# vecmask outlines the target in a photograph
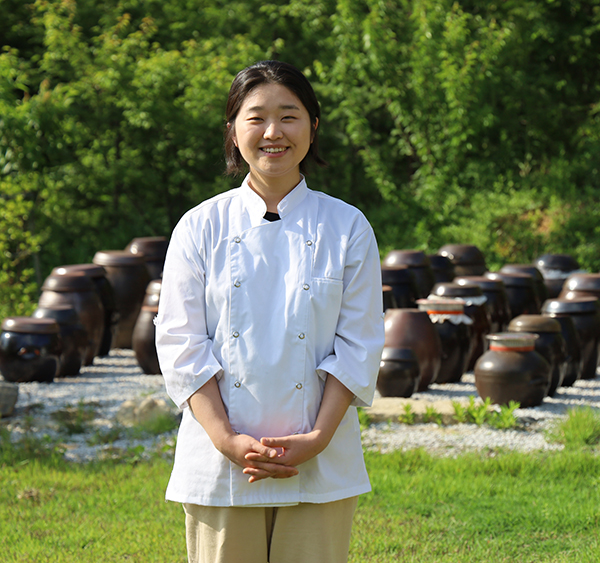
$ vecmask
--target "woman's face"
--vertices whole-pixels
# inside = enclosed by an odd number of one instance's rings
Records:
[[[264,84],[255,88],[246,96],[235,119],[233,139],[243,158],[250,168],[251,178],[259,179],[264,183],[275,182],[279,185],[289,181],[292,188],[300,181],[299,165],[306,155],[312,142],[313,130],[308,112],[298,98],[287,87],[277,84]]]

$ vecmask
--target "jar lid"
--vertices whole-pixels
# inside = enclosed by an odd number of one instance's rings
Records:
[[[508,326],[508,331],[519,332],[550,333],[561,333],[561,328],[559,322],[547,316],[531,314],[533,315],[524,314],[516,317],[511,320]]]
[[[418,299],[416,302],[420,311],[425,311],[429,314],[450,314],[463,315],[465,303],[462,299]]]
[[[105,250],[96,252],[93,259],[93,263],[104,266],[138,266],[145,263],[145,256],[140,251],[136,254],[123,250]]]
[[[151,295],[156,295],[160,294],[161,289],[162,285],[162,279],[157,279],[150,281],[146,289],[146,294]]]
[[[431,254],[427,255],[432,269],[437,270],[454,270],[454,265],[450,259],[446,256],[444,256],[437,254]]]
[[[578,273],[569,275],[563,287],[571,291],[592,291],[596,292],[600,291],[600,274],[588,273]]]
[[[505,287],[504,282],[500,279],[493,279],[483,276],[462,276],[454,278],[453,282],[459,285],[477,285],[485,291],[504,291]]]
[[[406,265],[396,266],[392,267],[382,266],[381,272],[382,276],[382,283],[394,285],[395,284],[415,284],[414,275]]]
[[[442,282],[435,285],[432,290],[432,294],[440,296],[451,297],[469,297],[482,296],[483,292],[482,288],[474,284],[460,284],[453,282]]]
[[[523,273],[531,275],[534,279],[539,280],[543,280],[542,274],[534,265],[530,264],[505,264],[500,270],[501,273]]]
[[[70,292],[93,291],[94,288],[92,280],[83,271],[74,271],[69,273],[57,274],[52,274],[46,278],[42,286],[42,290],[58,292]]]
[[[497,351],[530,351],[534,349],[535,344],[535,340],[539,338],[538,334],[525,332],[505,332],[501,333],[494,333],[486,335],[486,337],[490,342],[490,350]]]
[[[39,319],[44,318],[48,318],[56,320],[59,325],[66,325],[77,324],[80,320],[78,312],[73,306],[66,304],[57,304],[50,307],[38,307],[34,312],[32,316]]]
[[[133,254],[143,254],[146,260],[150,259],[163,258],[166,254],[169,242],[167,238],[163,236],[157,236],[153,237],[144,237],[134,238],[127,246],[125,250]]]
[[[429,266],[430,264],[428,257],[423,251],[417,250],[391,250],[386,256],[383,261],[383,266],[392,267],[402,265],[417,267],[422,267]]]
[[[412,348],[400,348],[384,347],[382,353],[381,360],[396,361],[406,361],[417,362],[417,358]]]
[[[588,296],[590,297],[579,297],[571,299],[553,299],[545,301],[542,306],[542,313],[551,315],[554,314],[567,314],[590,313],[595,313],[598,309],[598,297]]]
[[[541,270],[559,270],[564,272],[568,272],[580,269],[580,265],[576,259],[570,255],[566,254],[543,254],[534,261],[534,265]]]
[[[499,280],[503,281],[506,287],[534,287],[534,278],[530,274],[522,273],[494,272],[486,272],[484,276],[492,280]]]
[[[43,334],[52,334],[59,333],[60,329],[56,320],[48,318],[18,317],[9,317],[4,319],[1,326],[2,330],[9,332]]]
[[[52,274],[64,275],[66,273],[70,273],[78,271],[84,272],[87,276],[93,279],[104,277],[106,276],[106,272],[104,268],[100,265],[91,263],[89,264],[78,264],[66,265],[57,267],[52,270]]]
[[[485,265],[485,259],[483,254],[479,248],[473,245],[463,244],[448,244],[443,246],[438,250],[438,254],[449,258],[454,265]]]

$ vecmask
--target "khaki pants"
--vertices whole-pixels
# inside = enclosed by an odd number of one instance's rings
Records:
[[[189,563],[347,563],[353,515],[357,504],[358,496],[339,501],[321,504],[304,503],[288,507],[211,507],[185,504],[186,522],[186,537]]]

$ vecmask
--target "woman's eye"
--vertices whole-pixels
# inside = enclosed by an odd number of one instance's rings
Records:
[[[258,122],[262,121],[262,118],[257,116],[253,116],[248,118],[248,121]]]
[[[282,118],[285,120],[293,120],[297,118],[294,116],[286,116]]]

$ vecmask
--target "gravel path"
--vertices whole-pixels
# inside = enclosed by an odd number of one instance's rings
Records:
[[[119,439],[109,444],[90,445],[90,436],[108,432],[116,426],[115,417],[122,403],[129,399],[139,399],[150,396],[164,401],[177,412],[165,391],[162,375],[143,375],[131,350],[113,350],[108,357],[95,359],[94,365],[83,368],[79,377],[58,379],[53,384],[35,383],[20,384],[16,413],[13,417],[2,419],[1,424],[11,430],[14,438],[28,435],[58,437],[66,448],[65,456],[72,460],[81,461],[142,445],[146,452],[173,443],[177,431],[146,439]],[[408,449],[421,447],[440,455],[455,455],[463,451],[502,448],[526,451],[550,449],[560,449],[558,445],[548,443],[545,438],[545,431],[571,407],[587,405],[600,408],[600,378],[588,381],[578,381],[572,388],[560,388],[554,398],[547,398],[539,407],[516,410],[521,429],[506,431],[466,424],[459,424],[441,427],[435,424],[418,424],[410,426],[397,423],[379,423],[371,425],[363,434],[364,447],[385,452],[395,449]],[[60,426],[51,414],[69,407],[75,407],[83,401],[94,404],[95,417],[88,433],[67,435],[60,433]],[[476,394],[473,374],[465,374],[461,383],[446,385],[432,385],[428,391],[414,394],[411,399],[417,401],[462,400]]]

